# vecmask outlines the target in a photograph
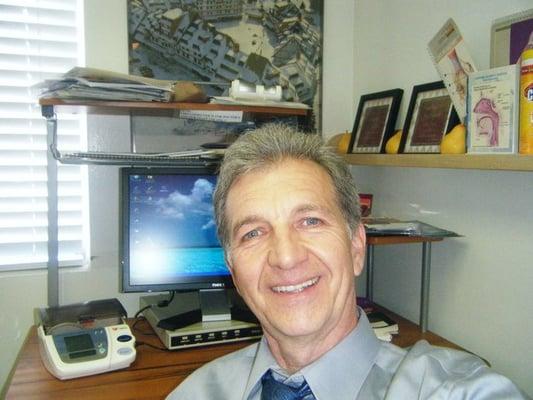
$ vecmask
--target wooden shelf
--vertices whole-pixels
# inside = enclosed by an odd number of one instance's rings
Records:
[[[108,108],[139,109],[156,109],[193,110],[220,111],[237,111],[250,112],[256,114],[280,115],[303,116],[307,116],[309,109],[282,107],[264,106],[217,104],[208,103],[158,102],[142,102],[120,101],[105,101],[65,100],[54,98],[45,98],[38,101],[41,106],[89,107]]]
[[[352,165],[378,166],[427,168],[466,169],[493,170],[516,171],[533,171],[533,155],[508,154],[502,155],[496,155],[440,154],[345,154],[344,157],[347,162]]]

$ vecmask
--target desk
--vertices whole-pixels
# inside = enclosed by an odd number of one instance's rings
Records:
[[[420,303],[419,325],[420,325],[422,332],[426,332],[428,324],[429,300],[429,292],[431,261],[431,242],[442,241],[444,237],[410,236],[398,236],[394,235],[380,236],[375,236],[367,235],[367,245],[366,264],[367,270],[366,295],[369,300],[373,302],[373,289],[374,257],[374,248],[376,245],[397,244],[422,243],[422,265]]]
[[[172,351],[162,351],[146,346],[138,346],[136,360],[129,368],[104,374],[64,381],[58,380],[48,373],[42,364],[39,353],[36,327],[31,327],[13,370],[13,375],[7,389],[6,400],[37,399],[41,400],[54,399],[68,400],[97,399],[102,400],[141,399],[164,399],[167,394],[197,368],[211,360],[250,344],[250,342],[240,342],[222,345],[214,345],[195,349]],[[403,347],[410,346],[420,339],[425,339],[435,345],[459,348],[458,346],[430,332],[422,333],[418,326],[399,316],[381,308],[376,307],[389,315],[398,322],[400,334],[394,337],[393,343]],[[135,330],[136,341],[163,346],[155,335],[142,334]],[[151,329],[147,322],[137,324],[143,332],[151,333]]]

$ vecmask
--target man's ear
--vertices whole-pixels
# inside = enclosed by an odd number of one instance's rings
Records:
[[[240,294],[240,291],[235,278],[234,270],[232,264],[231,257],[227,251],[225,251],[224,254],[225,261],[228,268],[230,272],[233,282],[234,285],[238,293]]]
[[[224,250],[224,257],[226,265],[228,268],[231,274],[233,274],[233,269],[230,255],[228,251],[226,250]]]
[[[366,234],[364,226],[361,222],[352,234],[351,243],[352,258],[353,262],[354,274],[355,276],[359,276],[362,272],[364,267],[365,256],[366,250]]]

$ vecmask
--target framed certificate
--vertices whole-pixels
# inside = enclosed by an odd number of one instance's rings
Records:
[[[399,107],[403,93],[403,89],[394,89],[361,96],[351,136],[349,147],[349,153],[384,153],[386,141],[392,134],[394,130]]]
[[[438,81],[430,83],[414,86],[411,97],[403,129],[400,145],[400,152],[407,153],[440,153],[440,144],[444,136],[456,125],[460,122],[459,118],[455,110],[451,99],[442,81]]]

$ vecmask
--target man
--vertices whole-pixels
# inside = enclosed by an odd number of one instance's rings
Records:
[[[220,399],[303,399],[307,400],[380,399],[489,399],[520,399],[524,397],[508,379],[493,372],[477,357],[453,350],[435,348],[423,341],[406,350],[377,339],[364,313],[356,307],[355,279],[363,269],[365,250],[365,232],[360,220],[359,202],[355,185],[347,167],[339,157],[325,147],[318,136],[301,134],[279,125],[268,125],[240,138],[227,151],[220,172],[214,200],[219,237],[237,290],[262,324],[264,336],[260,342],[211,362],[191,375],[169,395],[169,399],[215,400]]]

